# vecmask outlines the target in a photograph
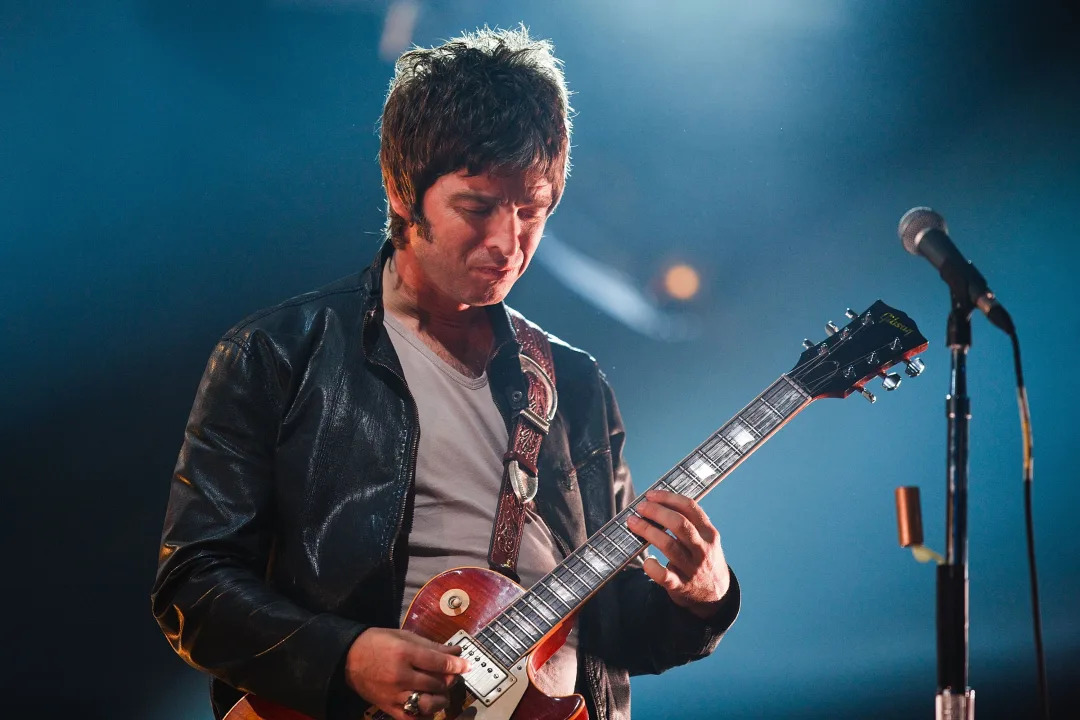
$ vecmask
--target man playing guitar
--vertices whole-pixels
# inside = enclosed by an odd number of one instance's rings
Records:
[[[459,677],[472,666],[459,647],[400,628],[413,598],[430,578],[454,567],[492,565],[496,511],[515,478],[534,481],[533,491],[517,493],[522,507],[512,559],[499,569],[528,589],[635,498],[623,453],[624,431],[612,391],[591,356],[541,332],[502,305],[510,289],[526,270],[563,191],[569,166],[570,112],[561,66],[547,42],[531,40],[524,30],[483,30],[433,48],[408,51],[399,60],[382,116],[380,161],[388,204],[387,241],[371,266],[361,273],[255,314],[229,331],[214,349],[198,391],[173,479],[152,598],[155,617],[181,658],[211,675],[214,715],[222,719],[244,694],[289,709],[278,717],[357,718],[377,711],[397,719],[434,716],[451,708]],[[710,654],[739,611],[739,588],[726,563],[717,531],[694,499],[654,490],[629,522],[630,530],[662,551],[669,563],[635,557],[558,628],[563,644],[529,675],[529,684],[548,696],[582,695],[589,718],[620,720],[630,717],[629,675],[658,672]],[[533,402],[523,346],[540,336],[537,365],[550,364],[556,402],[531,468],[507,450],[514,422]],[[536,716],[523,705],[497,716],[529,720]],[[463,610],[452,597],[442,612]]]

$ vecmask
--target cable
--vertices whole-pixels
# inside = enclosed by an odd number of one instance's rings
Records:
[[[1033,469],[1033,441],[1028,400],[1022,370],[1019,341],[1015,329],[1009,335],[1012,341],[1023,447],[1023,485],[1026,537],[1031,594],[1034,642],[1036,655],[1040,716],[1046,720],[1050,719],[1048,684],[1046,673],[1043,644],[1034,541],[1032,501]]]

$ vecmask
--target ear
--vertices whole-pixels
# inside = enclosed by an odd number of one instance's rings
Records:
[[[413,224],[412,213],[400,196],[393,181],[387,179],[386,186],[386,194],[391,210],[410,225]]]

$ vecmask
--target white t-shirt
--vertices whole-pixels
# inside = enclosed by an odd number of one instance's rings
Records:
[[[456,567],[488,567],[488,551],[502,480],[504,455],[508,446],[508,430],[492,397],[486,373],[477,378],[467,377],[448,364],[388,310],[384,315],[384,323],[403,368],[405,380],[418,407],[420,429],[413,522],[409,538],[409,560],[401,619],[418,590],[433,576]],[[527,588],[554,568],[564,558],[547,524],[533,511],[527,510],[517,568],[522,584]],[[554,696],[573,694],[577,672],[577,633],[575,628],[563,646],[542,667],[536,679],[541,691]]]

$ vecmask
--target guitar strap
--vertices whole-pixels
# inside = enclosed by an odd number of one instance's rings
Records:
[[[554,368],[549,341],[542,331],[529,323],[522,316],[511,310],[510,317],[521,348],[519,359],[528,386],[526,406],[519,411],[511,426],[508,449],[504,457],[504,473],[489,550],[489,564],[493,569],[517,581],[516,568],[522,535],[526,506],[534,500],[538,487],[538,457],[541,444],[548,431],[557,408]]]

